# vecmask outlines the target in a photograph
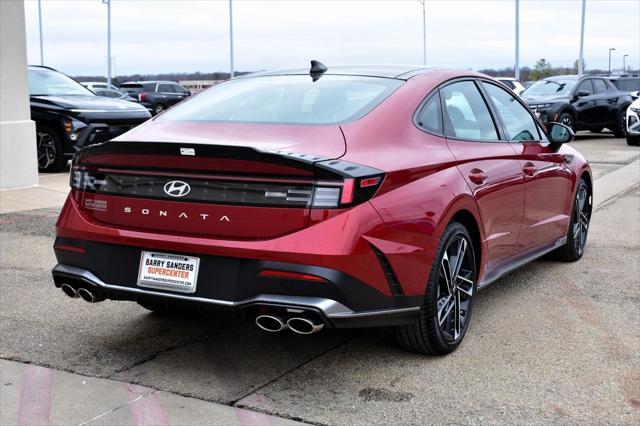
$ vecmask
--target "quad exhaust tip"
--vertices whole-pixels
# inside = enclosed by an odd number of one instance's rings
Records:
[[[98,300],[97,296],[90,290],[85,288],[79,288],[77,292],[78,296],[84,300],[85,301],[91,303],[96,303]]]
[[[286,324],[292,331],[299,334],[306,335],[313,334],[319,332],[324,326],[324,324],[318,324],[309,319],[303,318],[295,317],[289,319]]]
[[[72,298],[76,298],[79,296],[78,292],[74,287],[66,283],[61,285],[61,290],[68,296]]]
[[[288,325],[280,318],[275,316],[267,315],[261,315],[255,318],[255,322],[258,327],[265,331],[274,333],[282,331],[286,329]]]

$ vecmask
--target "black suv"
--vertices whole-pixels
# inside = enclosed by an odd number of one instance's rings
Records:
[[[138,82],[128,82],[120,85],[120,90],[128,95],[138,99],[141,104],[151,110],[154,115],[159,114],[167,108],[181,101],[192,94],[192,93],[175,82],[167,81],[142,81]]]
[[[535,83],[522,93],[521,97],[544,123],[553,122],[559,122],[570,127],[575,131],[580,130],[588,130],[598,132],[605,128],[611,129],[616,137],[625,137],[625,115],[627,107],[631,104],[632,99],[628,91],[620,91],[607,77],[597,76],[585,76],[567,75],[546,78]]]
[[[138,104],[118,99],[111,99],[98,96],[71,78],[51,68],[39,66],[29,66],[28,71],[31,113],[31,119],[36,122],[38,166],[40,171],[49,172],[60,171],[65,167],[68,159],[74,153],[85,146],[106,141],[118,136],[150,118],[149,112]]]

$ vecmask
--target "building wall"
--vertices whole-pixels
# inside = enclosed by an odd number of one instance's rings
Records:
[[[29,96],[27,74],[27,61],[24,4],[23,0],[15,1],[8,1],[0,0],[0,188],[6,188],[38,185],[35,125],[30,118]]]

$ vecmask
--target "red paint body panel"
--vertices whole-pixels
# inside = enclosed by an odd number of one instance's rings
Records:
[[[480,246],[475,248],[478,255],[479,280],[490,269],[511,260],[526,251],[554,241],[566,234],[577,179],[584,173],[590,178],[590,170],[584,158],[569,146],[563,146],[557,154],[543,144],[488,143],[453,140],[423,132],[414,125],[413,116],[424,98],[436,88],[451,79],[463,76],[483,77],[475,73],[452,71],[431,71],[410,78],[378,106],[358,120],[338,125],[267,125],[208,123],[174,123],[151,120],[117,139],[123,141],[180,143],[256,148],[260,150],[281,150],[340,159],[380,170],[384,173],[384,180],[374,196],[367,201],[347,208],[307,209],[232,206],[139,199],[99,195],[117,210],[105,212],[89,211],[79,207],[89,195],[74,192],[66,202],[57,225],[57,235],[63,238],[132,246],[166,252],[190,253],[326,267],[353,277],[387,297],[393,294],[373,247],[381,252],[393,269],[405,296],[423,296],[440,236],[453,217],[461,212],[473,216],[479,230]],[[218,174],[240,172],[282,178],[312,178],[313,172],[307,167],[204,159],[196,157],[129,158],[117,156],[98,160],[106,165],[169,168],[179,162],[181,172]],[[198,220],[181,222],[179,217],[154,217],[152,212],[160,209],[185,212]],[[136,209],[149,208],[150,215],[120,216],[118,210],[128,206]],[[535,169],[533,176],[525,176],[524,167],[529,161]],[[198,218],[199,213],[209,214],[211,224]],[[232,220],[222,225],[218,219],[226,214]],[[352,188],[356,180],[344,186]]]

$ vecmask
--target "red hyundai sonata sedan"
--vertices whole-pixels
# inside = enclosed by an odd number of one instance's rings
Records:
[[[96,303],[105,299],[133,301],[157,313],[214,310],[254,320],[259,327],[272,333],[287,329],[307,335],[325,328],[392,326],[401,346],[421,353],[446,354],[456,349],[467,332],[477,291],[515,269],[552,251],[563,261],[576,261],[583,255],[592,207],[592,173],[583,156],[567,145],[574,133],[559,123],[544,127],[520,99],[499,83],[479,73],[394,66],[326,68],[315,62],[312,68],[259,73],[228,81],[188,100],[110,142],[87,147],[75,156],[71,173],[71,191],[57,222],[55,284],[68,295]]]

